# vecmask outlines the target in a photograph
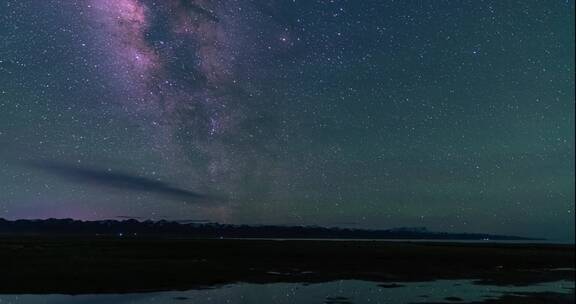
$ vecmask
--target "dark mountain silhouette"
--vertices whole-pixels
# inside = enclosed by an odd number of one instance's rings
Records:
[[[477,233],[457,233],[435,232],[428,231],[425,227],[401,228],[382,230],[333,228],[314,226],[263,226],[233,225],[213,223],[184,223],[164,220],[156,221],[140,221],[135,219],[117,220],[83,221],[71,219],[7,220],[0,218],[0,235],[51,235],[60,236],[93,235],[124,237],[178,237],[201,238],[267,238],[290,239],[417,239],[460,240],[537,240],[517,236],[497,235]]]

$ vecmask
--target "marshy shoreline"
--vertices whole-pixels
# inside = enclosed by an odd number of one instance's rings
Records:
[[[137,238],[87,237],[27,237],[0,237],[0,294],[85,294],[149,292],[211,288],[234,283],[273,283],[280,282],[303,283],[318,283],[339,280],[360,280],[380,282],[384,288],[392,283],[466,279],[477,280],[476,284],[521,286],[563,280],[574,281],[575,252],[574,245],[529,244],[463,243],[437,242],[432,243],[412,242],[289,240],[278,241],[264,240]]]

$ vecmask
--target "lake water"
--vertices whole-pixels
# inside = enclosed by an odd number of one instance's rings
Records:
[[[301,239],[293,238],[289,239],[273,238],[225,238],[228,239],[249,240],[262,241],[260,240],[277,241],[333,241],[337,242],[339,241],[344,242],[348,241],[359,242],[405,242],[428,243],[455,243],[478,244],[483,244],[487,245],[492,244],[539,244],[562,245],[574,245],[576,241],[571,239],[569,240],[492,240],[488,239],[480,240],[471,240],[449,239],[324,239],[320,238],[316,239],[312,238],[305,238]]]
[[[573,292],[574,286],[574,281],[562,281],[533,285],[525,287],[516,287],[481,285],[474,284],[473,280],[442,280],[429,282],[401,283],[396,284],[386,283],[387,287],[380,287],[379,283],[351,280],[313,284],[283,283],[259,284],[240,284],[228,285],[212,289],[147,293],[127,294],[95,295],[0,295],[0,304],[103,304],[162,304],[166,303],[207,304],[293,304],[297,303],[308,304],[345,304],[349,303],[360,304],[377,304],[424,303],[429,302],[458,303],[498,298],[508,293],[537,292],[546,292],[569,293]]]

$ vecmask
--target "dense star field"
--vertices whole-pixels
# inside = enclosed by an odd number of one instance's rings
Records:
[[[53,217],[83,219],[127,218],[214,221],[223,223],[313,225],[365,228],[425,226],[432,230],[509,234],[565,239],[574,238],[574,1],[462,1],[228,0],[2,0],[0,4],[0,217],[12,219]]]

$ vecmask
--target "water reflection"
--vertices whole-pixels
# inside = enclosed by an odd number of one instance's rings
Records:
[[[404,303],[444,302],[449,303],[474,301],[498,298],[505,294],[512,292],[548,292],[569,293],[574,290],[574,281],[561,281],[541,284],[524,287],[509,287],[482,285],[476,285],[470,280],[443,280],[431,282],[403,283],[393,283],[380,284],[372,282],[345,280],[311,285],[290,283],[258,284],[236,284],[214,289],[164,292],[114,295],[80,295],[76,296],[62,295],[0,295],[0,304],[99,304],[104,303],[113,304],[117,303],[134,304],[166,303],[207,304],[240,304],[263,303],[280,304],[307,303],[343,304],[384,303],[389,304]]]

